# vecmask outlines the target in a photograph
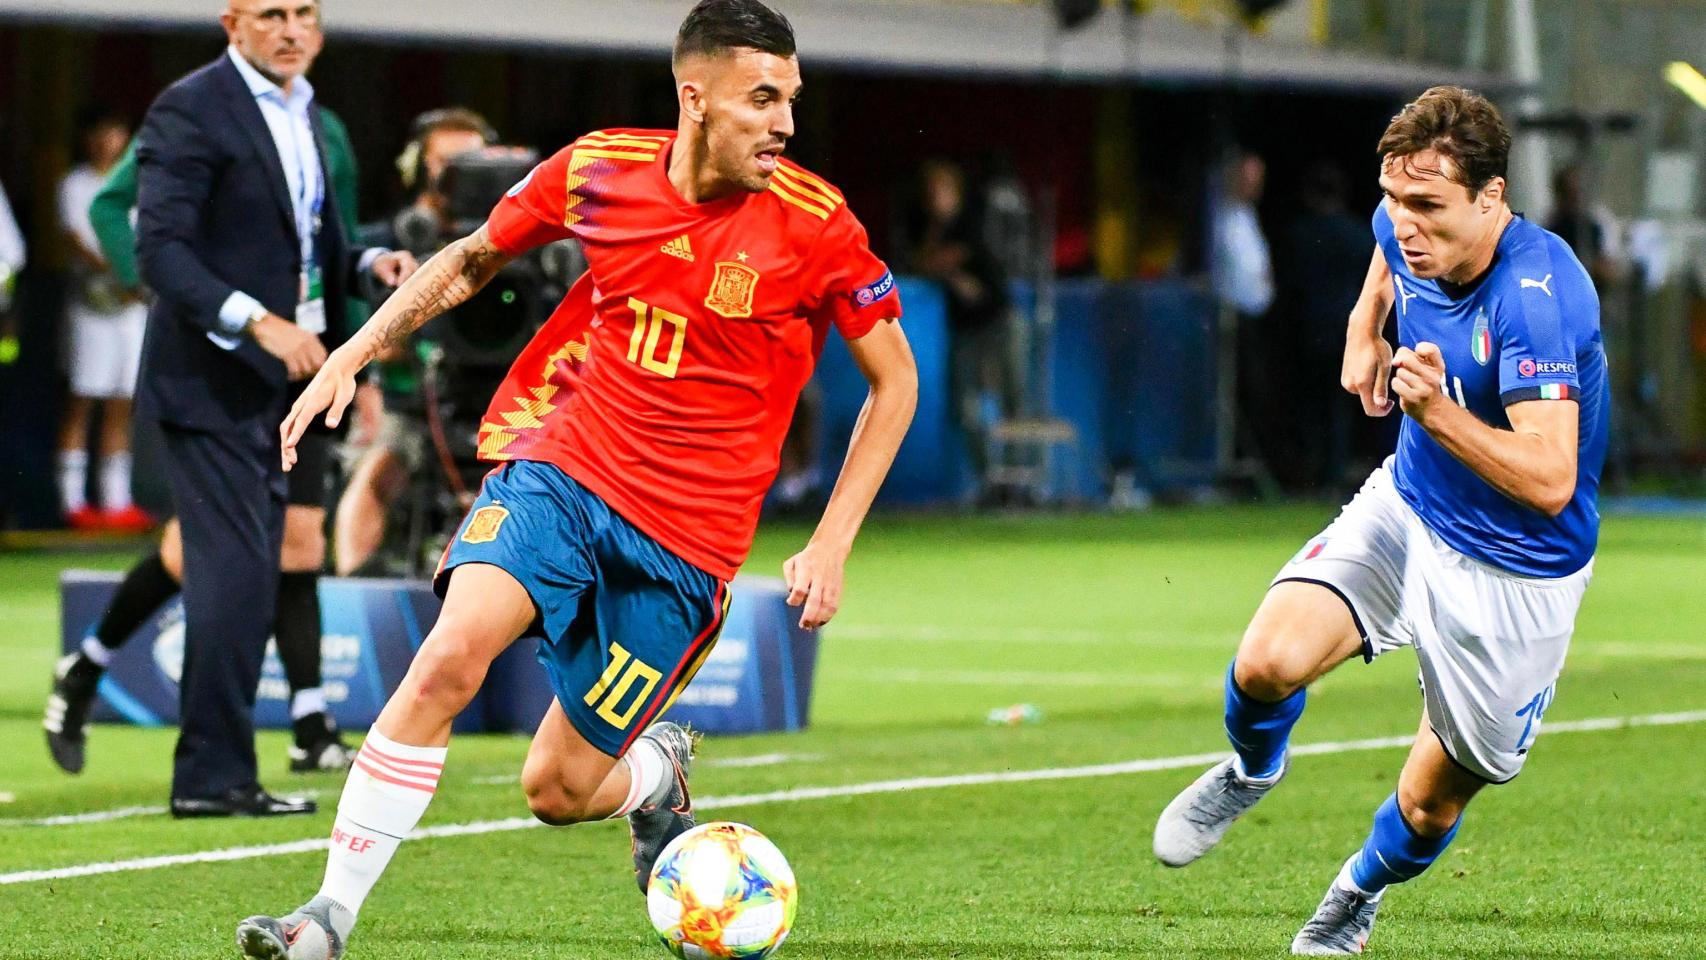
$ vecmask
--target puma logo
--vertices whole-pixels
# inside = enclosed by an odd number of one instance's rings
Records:
[[[1553,276],[1552,274],[1548,274],[1542,279],[1537,281],[1529,278],[1520,278],[1520,289],[1536,288],[1540,289],[1550,297],[1553,295],[1549,288],[1549,283]]]
[[[1400,300],[1400,314],[1407,314],[1407,305],[1409,300],[1419,296],[1419,292],[1413,293],[1407,293],[1402,282],[1399,278],[1393,277],[1394,281]]]

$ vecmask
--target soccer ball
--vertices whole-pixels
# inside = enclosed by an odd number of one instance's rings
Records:
[[[790,932],[797,906],[798,888],[791,867],[774,844],[753,828],[740,823],[718,822],[700,825],[676,838],[662,852],[652,871],[647,894],[648,914],[661,941],[675,956],[695,960],[706,958],[735,958],[761,960],[775,952]]]

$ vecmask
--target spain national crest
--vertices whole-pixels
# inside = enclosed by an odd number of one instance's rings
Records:
[[[1484,366],[1491,360],[1493,348],[1488,319],[1484,311],[1478,311],[1472,334],[1471,352],[1477,364]]]
[[[474,512],[462,537],[463,542],[473,544],[491,542],[495,540],[502,524],[509,515],[507,508],[499,506],[485,506]]]
[[[716,270],[705,304],[709,309],[726,318],[743,318],[751,316],[755,289],[760,276],[757,270],[737,262],[720,261],[715,264]]]

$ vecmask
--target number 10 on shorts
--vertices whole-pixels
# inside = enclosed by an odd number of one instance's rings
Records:
[[[661,678],[660,672],[632,655],[619,644],[611,643],[611,661],[599,680],[585,696],[584,703],[590,707],[596,707],[596,714],[616,728],[626,730],[641,706],[648,700]],[[644,685],[629,701],[629,692],[637,683]],[[624,700],[628,700],[626,708],[618,712]]]

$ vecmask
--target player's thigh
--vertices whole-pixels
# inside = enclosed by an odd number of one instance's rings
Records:
[[[1591,567],[1567,578],[1539,580],[1503,575],[1435,543],[1427,555],[1417,555],[1424,573],[1411,589],[1422,598],[1410,604],[1430,614],[1415,623],[1415,644],[1425,704],[1433,732],[1451,759],[1483,780],[1502,784],[1522,771],[1554,696],[1565,661],[1577,611],[1591,574]]]
[[[553,636],[540,651],[568,719],[590,743],[614,757],[623,755],[636,737],[667,710],[714,648],[728,611],[729,585],[690,565],[611,512],[594,547],[599,581],[566,643]]]
[[[480,686],[490,665],[508,646],[530,629],[538,614],[529,592],[509,572],[490,564],[476,562],[459,565],[447,575],[448,583],[439,616],[411,664],[402,686],[413,696],[467,701]]]
[[[612,770],[618,759],[588,741],[568,718],[560,703],[553,699],[531,742],[522,775],[522,787],[530,798],[560,792],[564,798],[583,801],[591,798]]]
[[[1464,769],[1447,753],[1425,715],[1399,778],[1398,794],[1401,812],[1412,828],[1429,837],[1443,836],[1457,821],[1472,798],[1488,781]]]
[[[1235,675],[1241,688],[1255,697],[1283,697],[1311,683],[1335,667],[1363,651],[1364,639],[1346,602],[1337,592],[1321,584],[1303,581],[1283,581],[1272,585],[1246,630],[1237,654]]]

